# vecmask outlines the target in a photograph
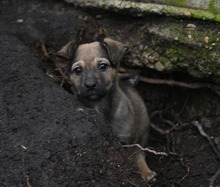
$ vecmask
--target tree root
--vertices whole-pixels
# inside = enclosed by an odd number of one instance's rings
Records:
[[[141,151],[145,151],[153,154],[156,155],[168,156],[168,154],[164,152],[158,152],[154,150],[147,148],[143,148],[141,145],[137,144],[130,144],[128,145],[124,145],[121,147],[129,148],[134,147],[138,147]]]
[[[139,80],[146,83],[153,84],[159,84],[164,85],[175,86],[182,87],[190,89],[195,89],[208,88],[212,90],[214,92],[219,96],[220,96],[220,86],[214,84],[208,83],[187,83],[173,80],[157,79],[150,78],[142,76],[139,76]],[[137,71],[129,71],[128,69],[120,67],[119,72],[124,73],[133,73],[137,74]]]

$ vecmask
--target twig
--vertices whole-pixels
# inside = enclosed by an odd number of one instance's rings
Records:
[[[157,126],[153,123],[151,121],[150,125],[152,128],[161,134],[165,134],[164,135],[168,134],[177,127],[180,126],[178,124],[169,129],[165,130],[164,130]]]
[[[44,41],[42,42],[37,43],[37,48],[40,48],[46,58],[49,58],[50,56],[48,52],[47,48]]]
[[[68,84],[72,85],[70,84],[72,84],[65,72],[57,60],[56,57],[53,56],[55,55],[49,52],[48,51],[47,46],[46,48],[45,42],[39,42],[37,45],[37,47],[39,47],[43,53],[44,56],[49,60],[53,62],[56,68],[59,72],[61,75],[63,79],[61,82],[61,85],[62,87],[65,80],[69,83]],[[83,31],[80,30],[80,35],[82,38],[83,33],[82,35]]]
[[[210,88],[208,89],[210,89],[218,95],[220,96],[220,86],[208,83],[188,83],[172,80],[156,79],[154,79],[142,76],[139,76],[139,80],[146,83],[155,84],[163,84],[171,86],[176,86],[183,87],[191,89]],[[125,73],[130,71],[125,68],[120,68],[119,71]],[[133,71],[131,72],[136,72],[137,74],[137,71]]]
[[[68,83],[68,84],[72,85],[72,83],[69,79],[69,78],[64,71],[60,64],[54,59],[53,60],[55,65],[57,69],[61,75],[63,79],[60,86],[64,86],[63,85],[65,79]]]
[[[146,151],[156,155],[159,155],[168,156],[168,154],[164,152],[158,152],[154,150],[147,148],[143,148],[141,145],[137,144],[131,144],[129,145],[123,145],[122,147],[130,148],[133,147],[137,147],[142,151]]]
[[[165,123],[171,126],[172,127],[176,126],[175,125],[174,123],[169,120],[168,120],[164,118],[163,119],[162,111],[155,111],[153,112],[152,112],[150,116],[152,120],[152,118],[156,115],[159,115],[160,120]]]
[[[188,164],[185,165],[183,162],[183,159],[182,158],[180,159],[182,166],[186,168],[186,174],[178,181],[178,185],[179,184],[185,179],[189,176],[190,170],[190,168]]]
[[[198,123],[198,121],[193,121],[192,124],[197,127],[201,135],[206,138],[209,142],[213,150],[218,157],[219,160],[220,158],[220,154],[218,150],[216,148],[213,142],[212,141],[211,137],[205,133],[201,125],[201,124]]]
[[[220,174],[220,169],[218,169],[218,171],[208,180],[210,180],[209,187],[214,187],[214,183],[216,179]]]
[[[185,87],[190,89],[207,88],[213,89],[219,91],[220,91],[220,87],[219,86],[207,83],[186,83],[178,81],[172,80],[155,79],[143,77],[144,76],[141,76],[139,77],[141,81],[153,84],[164,84],[172,86],[176,86]]]
[[[33,187],[31,184],[30,179],[28,175],[26,175],[26,181],[27,187]]]
[[[22,153],[22,162],[23,176],[25,180],[25,182],[27,186],[28,187],[32,187],[30,180],[30,178],[27,174],[25,160],[25,152],[27,149],[27,147],[23,145],[21,145],[22,151],[21,149]]]
[[[180,155],[177,153],[176,153],[174,145],[174,140],[172,137],[172,147],[171,145],[172,152],[169,152],[169,156],[170,155],[174,157],[177,157],[177,159],[181,164],[181,165],[185,170],[186,168],[186,174],[180,179],[176,182],[176,183],[180,185],[183,181],[184,180],[189,176],[190,172],[190,167],[188,163],[185,164],[184,162],[184,158]],[[170,143],[168,142],[167,141],[168,145],[168,147]],[[169,142],[169,139],[168,140]]]
[[[155,115],[159,115],[159,117],[162,122],[167,124],[171,126],[172,128],[165,130],[157,126],[153,123],[151,121],[150,125],[152,128],[161,134],[168,134],[178,126],[179,126],[178,124],[176,125],[172,122],[169,120],[163,118],[162,116],[162,112],[160,111],[155,111],[151,113],[150,118],[152,119]]]

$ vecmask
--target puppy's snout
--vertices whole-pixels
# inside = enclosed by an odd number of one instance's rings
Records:
[[[92,89],[96,88],[97,84],[98,83],[94,80],[89,80],[85,82],[84,86],[88,89]]]

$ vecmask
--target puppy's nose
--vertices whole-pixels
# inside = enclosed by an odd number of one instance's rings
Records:
[[[95,83],[97,82],[92,80],[90,81],[85,82],[85,87],[88,89],[94,89],[95,88],[97,84]]]

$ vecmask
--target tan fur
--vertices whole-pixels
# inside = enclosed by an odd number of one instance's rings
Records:
[[[137,163],[138,168],[141,174],[141,175],[145,181],[149,181],[153,180],[156,175],[156,173],[150,169],[145,159],[145,157],[143,153],[137,153],[136,157]]]

